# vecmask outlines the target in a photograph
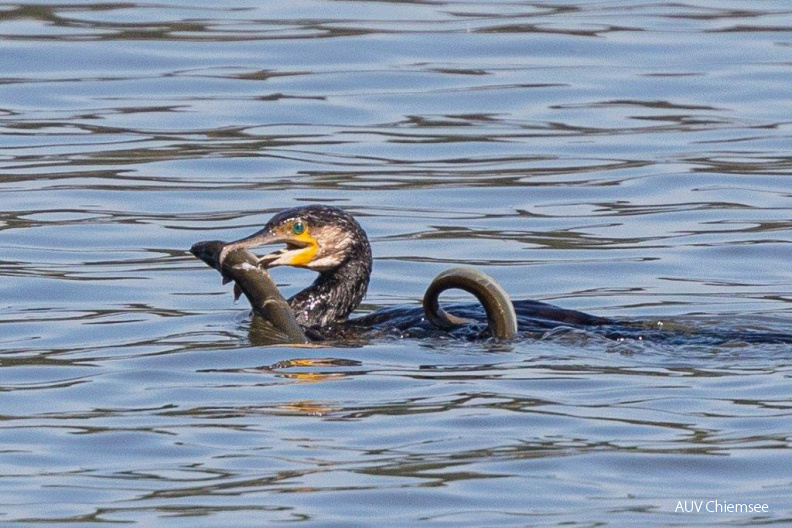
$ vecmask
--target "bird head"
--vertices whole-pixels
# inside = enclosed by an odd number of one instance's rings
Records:
[[[219,258],[220,262],[230,250],[238,248],[251,248],[273,244],[284,244],[285,247],[260,257],[259,263],[262,267],[291,266],[309,269],[319,272],[329,271],[339,266],[354,255],[363,246],[367,252],[370,245],[364,231],[351,215],[336,207],[317,205],[311,205],[284,210],[272,217],[261,230],[247,237],[228,243],[222,248]]]

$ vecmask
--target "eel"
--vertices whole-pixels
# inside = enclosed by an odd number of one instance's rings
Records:
[[[256,326],[257,333],[266,340],[267,344],[304,344],[310,342],[301,326],[297,323],[291,308],[280,292],[266,269],[259,267],[259,258],[245,249],[235,249],[225,253],[221,267],[218,257],[226,242],[214,240],[195,243],[189,251],[212,268],[220,272],[225,282],[235,281],[235,292],[241,292],[248,300],[255,315],[262,319]]]
[[[423,306],[426,317],[431,323],[441,329],[450,330],[456,327],[473,323],[471,319],[459,317],[448,313],[439,306],[439,294],[449,289],[460,289],[474,295],[484,308],[492,337],[499,339],[512,339],[517,336],[518,328],[517,316],[512,302],[505,290],[493,279],[481,271],[470,268],[460,267],[447,270],[441,273],[431,282],[424,295]]]

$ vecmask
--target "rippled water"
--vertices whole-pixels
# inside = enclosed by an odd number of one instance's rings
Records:
[[[702,345],[693,338],[698,328],[792,332],[790,256],[792,237],[792,11],[786,1],[616,2],[176,2],[153,3],[13,3],[0,6],[0,244],[3,281],[0,315],[0,522],[128,522],[193,526],[257,526],[266,521],[316,521],[323,524],[430,521],[446,525],[782,523],[792,519],[792,353],[788,345]],[[451,265],[473,264],[497,278],[515,298],[534,298],[606,316],[681,321],[693,329],[690,343],[615,342],[581,330],[562,328],[506,345],[448,340],[380,339],[352,347],[256,347],[249,338],[247,309],[186,249],[197,240],[246,236],[281,208],[315,202],[339,205],[355,213],[372,239],[376,265],[364,308],[417,303],[432,276]],[[679,499],[769,504],[767,514],[674,513]],[[308,272],[279,268],[274,275],[288,295],[312,279]]]

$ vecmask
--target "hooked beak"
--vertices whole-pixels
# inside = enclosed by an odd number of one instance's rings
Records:
[[[226,255],[232,250],[242,248],[251,248],[278,243],[285,243],[286,247],[259,257],[258,263],[259,267],[268,268],[285,265],[291,265],[291,257],[307,246],[302,242],[284,238],[275,234],[267,228],[265,228],[247,237],[227,243],[222,247],[218,256],[218,260],[221,266]]]

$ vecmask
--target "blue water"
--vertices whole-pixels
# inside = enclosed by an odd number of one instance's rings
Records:
[[[792,332],[792,95],[792,10],[786,1],[578,2],[176,2],[150,3],[26,2],[0,6],[0,524],[132,522],[144,526],[259,526],[266,522],[305,521],[328,525],[430,522],[439,525],[782,525],[792,519],[792,352],[788,345],[702,344],[694,336],[700,330]],[[246,305],[233,304],[229,286],[186,251],[197,240],[247,236],[280,209],[308,203],[328,203],[352,211],[369,234],[375,258],[373,278],[361,313],[383,306],[416,305],[434,274],[457,265],[473,265],[494,276],[515,299],[531,298],[606,316],[644,319],[691,329],[689,344],[608,340],[593,332],[563,327],[507,345],[436,339],[381,339],[343,347],[260,347],[251,343]],[[678,500],[768,504],[761,513],[681,513]],[[314,278],[306,271],[279,268],[272,273],[285,294],[295,293]]]

